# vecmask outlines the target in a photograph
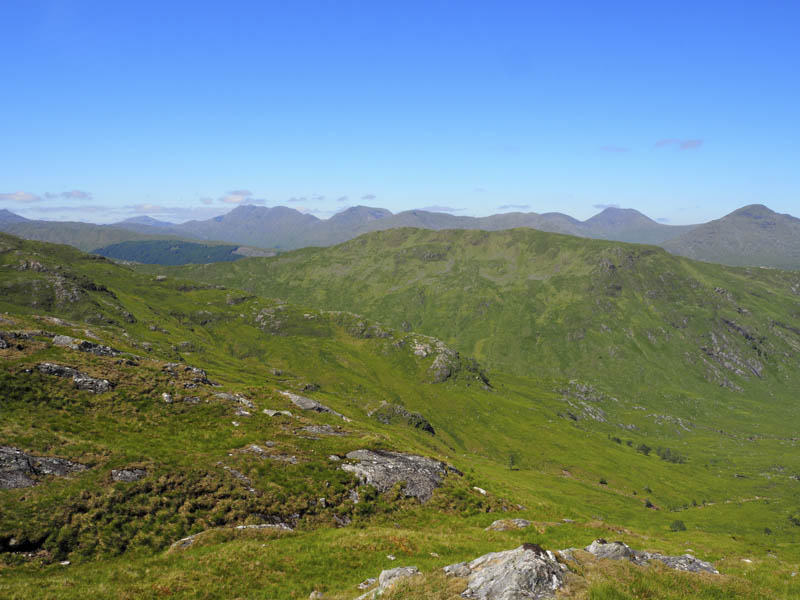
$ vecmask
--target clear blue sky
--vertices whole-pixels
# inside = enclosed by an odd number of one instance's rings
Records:
[[[763,203],[780,212],[800,213],[800,1],[575,2],[570,0],[509,2],[346,2],[57,1],[1,0],[0,5],[0,206],[33,218],[68,218],[105,222],[143,213],[175,221],[221,214],[241,202],[291,206],[325,216],[350,205],[363,204],[398,210],[437,206],[462,214],[482,215],[512,210],[565,212],[584,219],[606,204],[634,208],[675,224],[715,219],[746,203]]]

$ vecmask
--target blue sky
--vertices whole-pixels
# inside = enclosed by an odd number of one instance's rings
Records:
[[[800,213],[800,2],[579,2],[571,0],[511,2],[304,2],[148,2],[2,0],[0,4],[0,206],[30,217],[108,222],[139,214],[176,221],[222,214],[241,202],[290,206],[325,217],[349,205],[364,204],[394,210],[435,207],[459,214],[482,215],[511,210],[565,212],[584,220],[608,204],[629,207],[674,224],[706,221],[750,203],[763,203],[780,212]]]

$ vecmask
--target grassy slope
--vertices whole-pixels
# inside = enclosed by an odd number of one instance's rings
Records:
[[[33,392],[7,394],[3,407],[2,443],[88,462],[93,468],[73,479],[51,481],[31,489],[0,492],[1,529],[16,534],[46,531],[53,514],[60,516],[83,494],[91,519],[70,519],[47,543],[53,557],[69,556],[74,563],[68,568],[34,562],[0,569],[0,588],[7,597],[232,597],[306,597],[313,588],[345,595],[364,578],[402,562],[427,570],[530,540],[551,548],[585,544],[597,536],[623,538],[636,547],[679,553],[689,546],[700,556],[717,561],[727,577],[702,589],[700,597],[731,597],[731,591],[789,598],[800,591],[788,576],[800,559],[792,542],[797,530],[787,518],[796,511],[796,482],[788,477],[800,469],[793,442],[779,439],[788,427],[754,405],[717,395],[708,400],[722,410],[723,434],[708,427],[707,414],[699,411],[698,425],[687,432],[672,423],[658,425],[649,412],[632,409],[625,398],[597,400],[612,424],[564,418],[569,408],[557,390],[569,387],[565,378],[547,372],[510,375],[491,371],[492,391],[467,377],[439,384],[426,383],[429,362],[391,344],[406,334],[394,332],[392,338],[366,338],[357,318],[311,310],[171,278],[161,282],[69,249],[2,238],[2,310],[11,313],[4,329],[42,328],[81,336],[87,327],[109,344],[146,356],[136,368],[122,369],[110,359],[52,347],[46,337],[23,342],[25,349],[3,351],[7,388],[29,386]],[[363,446],[395,447],[443,458],[467,473],[424,508],[377,498],[356,509],[344,499],[348,480],[325,457]],[[246,392],[260,410],[233,428],[232,406],[211,397],[212,388],[196,392],[210,402],[195,406],[162,403],[161,392],[188,395],[162,374],[163,361],[181,359],[203,368],[228,391]],[[327,416],[272,420],[260,414],[261,408],[292,408],[275,391],[314,381],[322,387],[314,397],[353,418],[349,436],[312,441],[295,435],[306,423],[342,424]],[[275,513],[298,508],[306,512],[294,533],[219,530],[188,551],[163,553],[165,543],[210,526],[252,522],[254,511],[264,505]],[[120,382],[114,393],[98,396],[72,392],[68,382],[21,373],[41,360],[59,361]],[[423,413],[438,431],[435,437],[410,428],[381,425],[366,416],[383,399]],[[482,528],[503,515],[483,512],[500,496],[528,507],[512,514],[540,522],[538,531],[487,533]],[[595,594],[635,594],[638,585],[663,589],[651,597],[676,597],[663,584],[676,576],[653,571],[638,576],[645,581],[616,583],[613,569],[591,584]],[[303,458],[298,466],[271,464],[234,451],[269,439],[282,451]],[[138,484],[111,484],[109,470],[128,465],[146,465],[151,475]],[[676,465],[635,451],[639,443],[677,448],[689,461]],[[245,473],[262,493],[255,501],[216,464],[220,461]],[[73,320],[76,326],[56,325],[33,317],[49,313]],[[348,529],[331,528],[336,510],[355,519]],[[152,500],[162,488],[168,490],[181,508]],[[668,525],[678,517],[687,524],[687,532],[671,533]],[[322,495],[331,499],[331,510],[319,510],[313,501]],[[276,315],[264,330],[256,318],[267,310]],[[764,437],[746,439],[756,419]],[[489,501],[470,489],[472,484],[488,489]],[[187,505],[194,496],[210,503],[208,507]],[[8,268],[37,262],[44,270]],[[638,428],[624,431],[614,425],[619,419]],[[644,509],[645,496],[660,510]],[[518,469],[507,469],[512,453]]]
[[[33,240],[62,244],[68,244],[88,252],[95,249],[130,240],[156,240],[175,239],[175,234],[145,234],[117,227],[78,222],[64,222],[26,221],[26,222],[3,225],[1,230],[9,234]]]

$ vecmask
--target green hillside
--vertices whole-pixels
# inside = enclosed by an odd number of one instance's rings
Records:
[[[62,244],[68,244],[87,252],[99,248],[126,241],[141,240],[174,239],[175,235],[154,233],[148,234],[136,232],[113,226],[79,222],[64,222],[29,220],[18,222],[11,220],[1,220],[0,225],[0,231],[27,239]]]
[[[550,549],[587,545],[594,538],[621,539],[638,548],[676,554],[690,551],[715,563],[722,575],[708,576],[599,562],[581,571],[562,598],[794,598],[800,593],[797,580],[800,458],[796,451],[799,282],[780,272],[727,269],[676,258],[656,249],[516,230],[501,233],[398,230],[373,234],[334,248],[200,267],[125,267],[69,248],[0,236],[0,329],[2,365],[2,445],[39,457],[58,457],[86,467],[63,478],[36,472],[34,487],[0,490],[0,596],[11,598],[161,597],[202,598],[307,598],[314,589],[331,598],[354,598],[358,583],[391,567],[414,564],[425,574],[415,591],[399,598],[458,598],[458,582],[442,582],[435,573],[443,566],[532,541]],[[423,505],[401,483],[381,494],[340,468],[347,453],[361,448],[409,452],[445,461],[456,469]],[[517,531],[484,531],[496,519],[512,517],[530,519],[532,527]],[[336,412],[301,410],[283,392],[307,396]],[[51,375],[46,363],[74,368],[84,379]],[[88,379],[109,381],[110,391],[75,389]],[[120,471],[139,473],[137,481],[118,480]],[[195,533],[195,540],[169,549],[173,543]]]

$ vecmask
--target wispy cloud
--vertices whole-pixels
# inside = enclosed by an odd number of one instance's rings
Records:
[[[700,147],[705,141],[701,139],[686,139],[666,138],[657,141],[654,145],[656,148],[673,147],[682,151],[696,149]]]
[[[213,203],[213,198],[205,197],[203,198],[201,198],[200,201],[205,205],[209,205]]]
[[[348,196],[344,195],[346,196],[341,196],[336,199],[336,202],[345,202],[348,200]]]
[[[475,187],[473,191],[479,193],[484,193],[487,191],[486,188],[480,187]]]
[[[119,210],[119,208],[105,205],[76,205],[62,206],[45,205],[33,207],[28,212],[43,213],[50,215],[59,212],[66,212],[80,214],[90,213],[94,214],[99,213],[107,213],[111,211]]]
[[[253,194],[250,190],[244,189],[231,190],[224,196],[218,199],[222,203],[238,205],[241,204],[262,204],[266,201],[260,200],[256,200],[252,198]]]
[[[508,204],[502,205],[497,207],[498,210],[527,210],[531,208],[529,204]]]
[[[59,193],[52,193],[48,192],[44,194],[45,198],[50,199],[60,198],[67,199],[88,200],[92,200],[92,193],[80,190],[72,190]]]
[[[594,208],[598,210],[603,210],[611,208],[615,208],[616,209],[620,208],[620,205],[615,203],[611,203],[607,204],[594,204],[593,207]]]
[[[42,201],[44,199],[37,195],[27,192],[17,191],[19,192],[4,193],[0,193],[0,202],[11,202],[23,204],[28,204]]]
[[[368,194],[361,196],[361,200],[372,201],[370,200],[374,200],[378,197],[374,194]]]
[[[630,152],[630,148],[626,147],[611,145],[605,145],[600,148],[602,152],[611,153],[626,153]]]
[[[662,217],[656,219],[657,222],[664,223],[666,224],[671,222],[672,221],[668,218]]]

